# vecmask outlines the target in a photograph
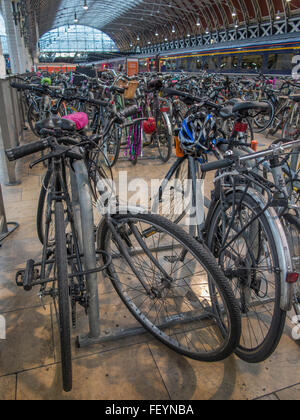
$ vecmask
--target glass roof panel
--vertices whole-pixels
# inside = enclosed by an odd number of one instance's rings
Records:
[[[79,25],[72,25],[68,26],[62,26],[47,33],[40,38],[40,49],[41,53],[46,52],[117,52],[118,50],[113,40],[109,36],[98,30],[90,27]]]
[[[92,26],[100,29],[127,12],[144,1],[145,0],[103,0],[99,1],[87,0],[88,10],[88,14],[82,7],[84,3],[83,0],[79,2],[78,0],[61,0],[60,6],[56,13],[56,17],[52,25],[54,27],[58,27],[67,24],[72,24],[74,21],[75,12],[80,24],[81,20],[86,25]]]

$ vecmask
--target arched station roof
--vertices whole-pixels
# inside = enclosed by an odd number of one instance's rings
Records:
[[[203,32],[230,28],[240,25],[250,25],[257,22],[272,21],[279,19],[288,19],[294,16],[300,16],[300,0],[50,0],[19,0],[23,3],[26,2],[28,17],[31,28],[31,34],[37,34],[33,24],[37,23],[39,37],[52,29],[57,28],[63,25],[73,24],[76,16],[80,25],[87,25],[98,29],[108,34],[116,43],[121,50],[129,50],[131,45],[141,44],[159,42],[166,38],[170,40],[190,34],[196,35]],[[86,3],[88,10],[82,8]]]

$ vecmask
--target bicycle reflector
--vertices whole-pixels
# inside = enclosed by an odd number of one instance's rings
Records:
[[[143,130],[145,134],[152,135],[156,130],[156,123],[154,118],[150,118],[147,120],[143,121]]]
[[[258,142],[255,140],[254,139],[251,143],[251,149],[255,152],[257,152],[258,146]]]
[[[248,128],[248,124],[244,123],[239,122],[235,123],[234,130],[236,132],[246,132]]]
[[[169,111],[169,107],[165,106],[166,107],[163,107],[159,110],[163,113],[168,113]]]
[[[288,273],[286,278],[286,282],[290,284],[294,284],[297,283],[297,282],[299,278],[299,273],[295,272],[291,273]]]

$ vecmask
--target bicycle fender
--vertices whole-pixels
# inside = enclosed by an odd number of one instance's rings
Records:
[[[276,250],[278,255],[281,284],[281,293],[280,306],[283,311],[291,311],[293,304],[294,285],[286,282],[287,274],[294,271],[293,270],[292,260],[286,235],[282,224],[278,215],[273,207],[269,207],[264,213],[267,219],[275,241]],[[264,198],[259,192],[254,189],[249,189],[248,193],[256,202],[258,207],[262,210],[267,206]],[[205,233],[210,225],[213,216],[220,201],[215,199],[209,211],[205,227]],[[244,186],[237,186],[236,190],[244,191]],[[229,195],[233,190],[229,190],[226,194]]]

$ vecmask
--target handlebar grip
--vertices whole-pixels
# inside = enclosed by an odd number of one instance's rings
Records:
[[[234,160],[230,159],[226,159],[218,161],[204,164],[201,165],[201,171],[204,172],[208,172],[226,168],[231,166],[234,162]]]
[[[27,90],[31,89],[31,86],[28,84],[22,83],[18,83],[12,82],[11,85],[11,87],[19,90]]]
[[[26,156],[42,151],[49,147],[48,139],[44,139],[39,141],[22,146],[13,149],[9,149],[5,152],[7,157],[9,161],[14,161]]]
[[[131,116],[133,116],[138,113],[139,109],[140,108],[136,105],[135,105],[133,106],[132,106],[123,110],[121,113],[121,116],[125,118],[127,118]]]
[[[100,107],[107,107],[111,104],[109,102],[100,100],[93,99],[87,98],[77,98],[82,101],[90,104],[93,105]]]

